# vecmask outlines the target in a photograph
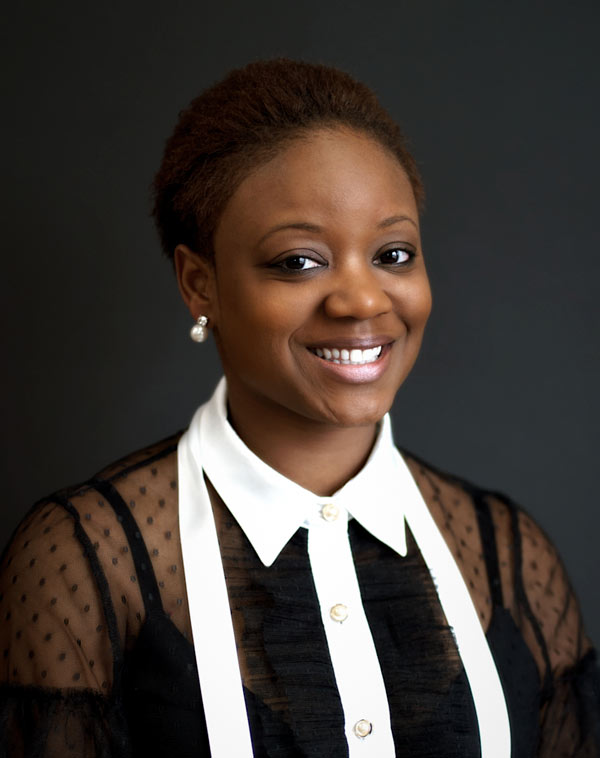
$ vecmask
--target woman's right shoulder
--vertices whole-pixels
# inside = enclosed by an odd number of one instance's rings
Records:
[[[145,615],[138,578],[140,560],[131,549],[134,542],[150,556],[152,564],[164,572],[163,561],[174,566],[178,555],[177,488],[177,445],[181,432],[125,456],[105,467],[89,480],[60,490],[36,502],[17,526],[3,552],[0,562],[0,639],[4,644],[6,661],[31,638],[32,657],[21,656],[18,665],[8,665],[0,680],[36,681],[38,650],[44,648],[44,635],[72,637],[74,650],[93,639],[105,638],[101,647],[109,657],[110,642],[107,636],[107,617],[114,617],[122,647],[139,628]],[[98,655],[94,655],[95,667],[91,671],[74,670],[73,674],[81,674],[79,682],[95,680],[99,666]],[[105,664],[103,675],[96,684],[100,690],[110,666]]]
[[[138,513],[148,509],[143,507],[153,496],[164,508],[177,488],[177,445],[182,431],[123,456],[100,469],[94,476],[77,484],[66,486],[36,501],[17,525],[3,552],[0,562],[1,567],[14,564],[18,547],[25,549],[35,542],[48,548],[49,553],[55,552],[55,536],[62,536],[63,545],[68,536],[73,536],[73,522],[79,522],[94,545],[97,537],[107,536],[104,514],[106,510],[106,500],[100,496],[99,489],[114,491],[133,513],[139,504]]]

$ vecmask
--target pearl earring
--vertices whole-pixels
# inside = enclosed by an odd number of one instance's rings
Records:
[[[197,320],[196,324],[191,328],[190,332],[190,336],[193,341],[200,343],[206,341],[208,334],[207,324],[209,319],[204,315],[200,315]]]

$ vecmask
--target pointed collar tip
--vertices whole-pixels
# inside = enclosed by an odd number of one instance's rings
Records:
[[[260,560],[267,569],[274,563],[278,556],[281,551],[277,550],[259,549],[254,544],[254,548]]]
[[[386,544],[402,557],[406,557],[408,552],[407,546],[406,529],[406,525],[403,518],[401,526],[390,538],[388,535],[380,535],[379,539]]]
[[[407,548],[407,544],[406,535],[403,527],[403,533],[395,539],[381,540],[384,542],[402,557],[406,557],[408,552]]]

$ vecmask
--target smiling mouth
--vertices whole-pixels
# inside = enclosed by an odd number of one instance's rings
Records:
[[[373,363],[379,359],[384,347],[380,345],[369,349],[321,348],[307,348],[314,354],[326,361],[338,364],[347,365],[361,365]]]

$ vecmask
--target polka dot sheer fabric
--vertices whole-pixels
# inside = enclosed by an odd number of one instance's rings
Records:
[[[47,758],[69,755],[91,757],[150,755],[160,736],[151,738],[150,722],[172,724],[173,733],[197,730],[192,755],[209,755],[202,720],[201,698],[194,688],[195,666],[178,527],[176,435],[114,464],[83,485],[66,489],[36,504],[19,525],[3,555],[0,582],[0,756]],[[439,472],[405,452],[410,469],[461,570],[485,629],[505,647],[504,684],[513,688],[516,703],[528,703],[535,729],[512,754],[543,756],[600,756],[600,689],[593,647],[584,632],[578,604],[555,548],[531,518],[501,495],[481,492],[465,482]],[[276,662],[291,659],[276,625],[269,628],[273,597],[283,597],[302,575],[302,529],[284,550],[278,574],[254,564],[244,537],[216,493],[209,487],[215,508],[249,714],[262,728],[260,755],[290,756],[343,754],[303,741],[298,714],[310,714],[314,692],[303,691],[302,672]],[[381,602],[381,567],[389,559],[354,526],[351,535],[367,611],[380,654],[394,668],[394,623],[380,615],[396,605]],[[460,664],[434,593],[424,585],[422,606],[430,607],[430,616],[416,614],[412,631],[403,628],[440,668],[434,679],[446,679],[451,690],[460,678]],[[142,688],[129,686],[140,646],[165,646],[165,672],[149,653],[140,667],[150,683],[164,674],[156,704],[142,710]],[[411,749],[411,755],[450,755],[431,742],[434,722],[417,721],[411,708],[396,717],[417,735],[424,728],[423,751]],[[407,683],[384,675],[391,703]],[[308,616],[290,610],[289,628],[300,629]],[[498,612],[515,631],[516,639],[498,631]],[[419,555],[414,555],[414,582],[425,582]],[[531,660],[531,673],[525,676],[520,646]],[[411,594],[408,584],[393,602],[406,603]],[[519,705],[511,713],[511,723],[520,721]],[[187,648],[191,657],[184,662],[178,651]],[[153,640],[150,622],[159,618]],[[415,693],[424,705],[429,694]],[[477,503],[485,503],[486,522]],[[180,670],[168,667],[180,658]],[[332,698],[332,719],[337,712]]]

